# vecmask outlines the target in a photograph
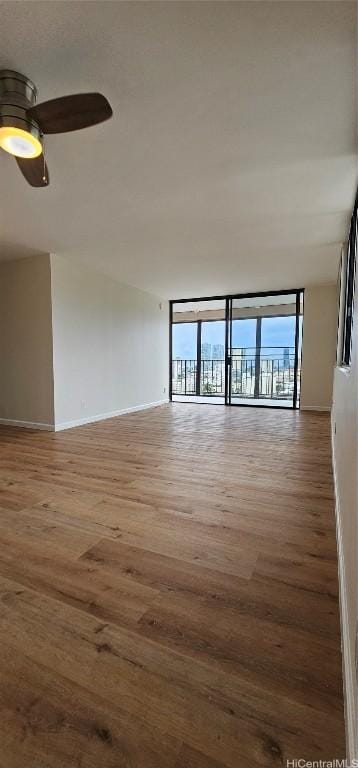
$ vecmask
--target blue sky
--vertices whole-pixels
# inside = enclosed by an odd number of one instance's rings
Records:
[[[294,347],[295,329],[295,317],[263,318],[262,323],[262,346],[269,347],[279,346],[284,347]],[[196,359],[196,323],[173,324],[173,358]],[[255,347],[256,339],[255,320],[247,319],[248,320],[233,321],[233,347]],[[225,345],[225,321],[202,323],[202,343],[217,344]]]

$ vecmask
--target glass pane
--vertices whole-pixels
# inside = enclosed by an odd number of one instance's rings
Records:
[[[225,356],[225,321],[215,321],[213,322],[203,322],[202,324],[201,347],[203,359],[219,359],[223,360]]]
[[[294,349],[295,341],[295,324],[296,320],[295,316],[262,318],[261,341],[262,347],[270,348],[283,347]]]
[[[261,349],[260,356],[261,360],[259,390],[259,396],[265,398],[271,398],[279,400],[292,400],[294,389],[295,367],[295,340],[296,316],[263,317],[261,328]]]
[[[186,322],[182,323],[175,323],[172,327],[172,392],[177,395],[182,394],[195,394],[196,390],[197,348],[197,330],[198,324],[195,322]]]
[[[231,402],[253,404],[261,402],[268,405],[282,405],[292,408],[295,385],[295,342],[296,320],[296,294],[261,296],[236,299],[232,301]]]
[[[203,402],[214,402],[224,404],[225,400],[225,355],[226,303],[224,299],[202,300],[173,303],[172,348],[172,392],[175,399]],[[200,363],[197,358],[197,338],[201,333]]]
[[[232,348],[231,355],[232,359],[231,382],[231,390],[232,394],[244,397],[253,397],[255,385],[255,365],[256,343],[256,332],[257,322],[256,318],[250,318],[248,319],[233,319],[232,324]]]
[[[172,339],[173,355],[173,359],[196,359],[197,355],[197,323],[177,323],[173,325],[173,335]]]
[[[213,321],[209,322],[202,322],[201,331],[201,365],[200,394],[205,396],[216,395],[224,396],[225,392],[225,321]]]
[[[237,320],[233,319],[232,326],[232,346],[235,350],[254,350],[256,346],[256,319],[251,319]]]

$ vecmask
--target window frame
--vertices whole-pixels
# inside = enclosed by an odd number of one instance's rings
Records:
[[[341,317],[342,329],[341,356],[340,364],[344,367],[349,367],[351,363],[352,351],[352,339],[354,304],[354,299],[357,262],[358,211],[358,193],[357,193],[350,224],[348,241],[345,252],[345,258],[342,262],[343,302],[343,308]]]

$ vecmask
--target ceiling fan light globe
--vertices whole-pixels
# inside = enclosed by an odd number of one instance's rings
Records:
[[[26,130],[12,126],[2,126],[0,129],[0,147],[10,154],[18,157],[31,159],[39,156],[42,152],[42,145],[39,138]]]

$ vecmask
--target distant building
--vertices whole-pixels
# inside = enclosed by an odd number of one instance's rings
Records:
[[[202,343],[201,348],[201,357],[206,360],[211,359],[212,349],[212,345],[208,343]]]
[[[220,344],[214,344],[212,348],[212,358],[218,360],[223,360],[224,358],[224,345]]]
[[[289,368],[290,366],[290,355],[289,348],[284,348],[283,356],[283,360],[284,368]]]

